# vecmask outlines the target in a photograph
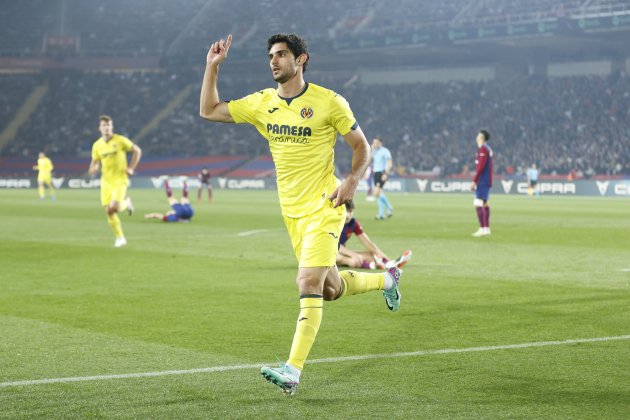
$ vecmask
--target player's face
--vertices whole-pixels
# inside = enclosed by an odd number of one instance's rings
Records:
[[[484,143],[484,137],[482,133],[478,133],[476,139],[476,143],[478,147],[481,147]]]
[[[373,139],[372,146],[375,149],[377,149],[381,147],[382,145],[381,141],[378,139]]]
[[[101,120],[100,122],[99,129],[103,137],[111,137],[113,134],[113,121],[107,121]]]
[[[40,159],[45,157],[45,154],[43,153],[39,153],[38,157],[40,158]]]
[[[285,83],[291,79],[297,74],[299,67],[299,61],[301,58],[296,59],[288,48],[286,43],[275,43],[270,50],[268,56],[273,78],[275,81],[281,84]]]

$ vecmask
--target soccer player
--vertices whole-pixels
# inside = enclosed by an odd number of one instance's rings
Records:
[[[537,187],[539,172],[535,163],[530,166],[531,167],[527,169],[526,173],[528,182],[528,195],[533,196],[535,193],[537,197],[541,194]]]
[[[342,230],[339,241],[339,250],[337,256],[336,262],[338,266],[348,266],[352,268],[378,269],[387,269],[395,266],[400,268],[406,264],[412,257],[412,250],[405,250],[396,260],[390,260],[368,236],[360,223],[354,216],[354,204],[352,200],[345,202],[346,210],[345,224]],[[353,251],[346,247],[347,242],[350,238],[354,233],[360,241],[368,251]]]
[[[51,160],[46,156],[44,152],[39,152],[38,158],[37,165],[33,166],[33,170],[38,170],[38,176],[37,180],[38,184],[38,192],[40,200],[45,199],[45,186],[48,187],[50,196],[52,200],[56,199],[52,182],[52,173],[54,166]]]
[[[232,35],[213,44],[209,50],[200,98],[200,116],[211,121],[245,123],[252,124],[268,142],[276,169],[278,193],[283,216],[298,261],[297,284],[300,300],[300,310],[288,360],[278,368],[264,367],[260,371],[264,378],[280,387],[285,392],[292,395],[297,391],[301,373],[320,326],[324,300],[331,301],[342,297],[382,289],[388,309],[396,312],[401,304],[398,286],[400,271],[395,267],[383,273],[369,273],[349,271],[339,272],[335,264],[339,236],[345,220],[345,202],[352,199],[369,159],[369,145],[346,100],[335,92],[305,81],[303,75],[309,60],[306,40],[295,34],[277,34],[270,37],[267,42],[269,65],[277,88],[264,89],[237,100],[226,103],[220,100],[217,88],[219,66],[226,59],[232,40]],[[334,175],[334,147],[338,132],[353,150],[351,174],[341,183]]]
[[[202,193],[204,186],[208,193],[208,198],[209,202],[212,202],[212,194],[211,175],[208,168],[203,168],[201,172],[197,175],[201,183],[197,192],[197,199],[198,203],[201,199]]]
[[[476,141],[478,148],[476,156],[476,173],[471,186],[471,190],[475,192],[474,206],[475,206],[480,227],[472,236],[477,237],[488,236],[491,234],[489,221],[490,217],[489,195],[492,182],[493,152],[487,143],[490,138],[489,132],[485,130],[480,130],[476,137]]]
[[[378,208],[378,213],[375,219],[377,220],[381,220],[385,219],[385,213],[387,210],[387,218],[391,217],[393,214],[393,207],[385,195],[383,189],[384,185],[392,171],[392,157],[390,151],[384,147],[380,138],[374,138],[372,144],[372,159],[374,186],[374,197],[376,197]]]
[[[109,116],[103,115],[99,117],[101,137],[94,142],[92,149],[92,158],[88,172],[92,176],[101,168],[101,203],[105,209],[108,221],[115,235],[114,247],[121,247],[127,244],[117,212],[128,210],[130,216],[133,212],[133,206],[130,199],[127,195],[128,177],[133,175],[142,155],[141,149],[126,137],[113,133],[113,119]],[[128,167],[126,155],[129,152],[133,153]]]
[[[144,216],[147,219],[158,219],[167,222],[190,222],[194,214],[194,210],[190,204],[188,197],[188,189],[187,182],[183,181],[182,197],[179,201],[173,197],[173,194],[169,184],[168,180],[164,180],[164,184],[168,202],[171,208],[171,210],[163,214],[161,213],[149,213]]]

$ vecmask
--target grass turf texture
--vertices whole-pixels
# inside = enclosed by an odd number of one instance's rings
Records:
[[[57,202],[39,202],[34,191],[0,191],[0,383],[23,380],[176,370],[285,361],[299,310],[295,284],[296,263],[280,215],[275,192],[215,191],[215,202],[195,204],[195,220],[189,224],[168,224],[142,219],[142,213],[167,209],[162,191],[132,190],[137,214],[121,217],[129,246],[116,250],[96,191],[59,191]],[[379,292],[350,297],[325,305],[324,318],[310,359],[500,345],[630,334],[630,243],[630,202],[623,199],[493,196],[491,238],[470,238],[477,225],[470,195],[391,195],[396,215],[387,221],[373,221],[376,206],[358,194],[356,214],[373,240],[391,257],[410,247],[415,257],[405,268],[401,286],[403,299],[400,313],[390,314]],[[52,417],[249,418],[255,417],[376,418],[628,418],[630,411],[630,339],[555,346],[308,364],[296,397],[289,398],[261,379],[257,368],[166,376],[0,387],[0,418]],[[265,229],[245,236],[238,233]]]

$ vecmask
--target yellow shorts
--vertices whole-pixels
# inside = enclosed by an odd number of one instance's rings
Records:
[[[108,183],[101,181],[101,202],[103,206],[107,206],[109,204],[113,201],[117,201],[118,203],[122,203],[126,197],[127,193],[127,182],[125,181],[112,183]]]
[[[49,175],[38,175],[37,182],[38,180],[38,184],[44,184],[51,185],[51,182],[52,178],[51,174],[47,174]]]
[[[300,267],[330,267],[335,265],[338,248],[339,237],[345,222],[346,210],[344,205],[334,208],[330,200],[325,200],[324,206],[316,212],[307,216],[297,218],[283,217]]]

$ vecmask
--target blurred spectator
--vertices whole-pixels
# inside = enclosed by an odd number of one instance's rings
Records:
[[[469,160],[474,151],[474,135],[481,127],[492,132],[491,144],[497,155],[494,163],[496,173],[517,176],[534,161],[545,174],[584,176],[630,174],[630,77],[623,74],[608,77],[590,76],[556,78],[524,77],[508,81],[460,82],[398,85],[363,85],[359,82],[343,87],[347,79],[314,72],[309,76],[314,84],[323,81],[352,102],[357,120],[368,137],[381,136],[387,143],[401,172],[411,175],[434,173],[443,176],[464,173],[475,164]],[[97,116],[106,112],[116,118],[116,130],[138,142],[148,156],[268,155],[268,146],[251,127],[232,125],[215,126],[203,123],[198,114],[198,98],[201,75],[197,73],[75,73],[61,72],[45,76],[50,89],[38,109],[19,130],[17,139],[4,147],[2,156],[33,156],[39,150],[59,156],[86,155],[97,134]],[[0,95],[0,111],[4,121],[8,121],[28,93],[38,83],[34,76],[7,76],[0,79],[0,85],[20,92]],[[263,74],[258,79],[227,76],[221,79],[223,100],[234,99],[254,90],[274,86],[270,78]],[[187,85],[193,85],[191,93],[142,138],[135,137]],[[350,151],[340,140],[336,149],[337,163],[342,172],[350,168]],[[24,78],[24,83],[15,83],[18,77]]]

